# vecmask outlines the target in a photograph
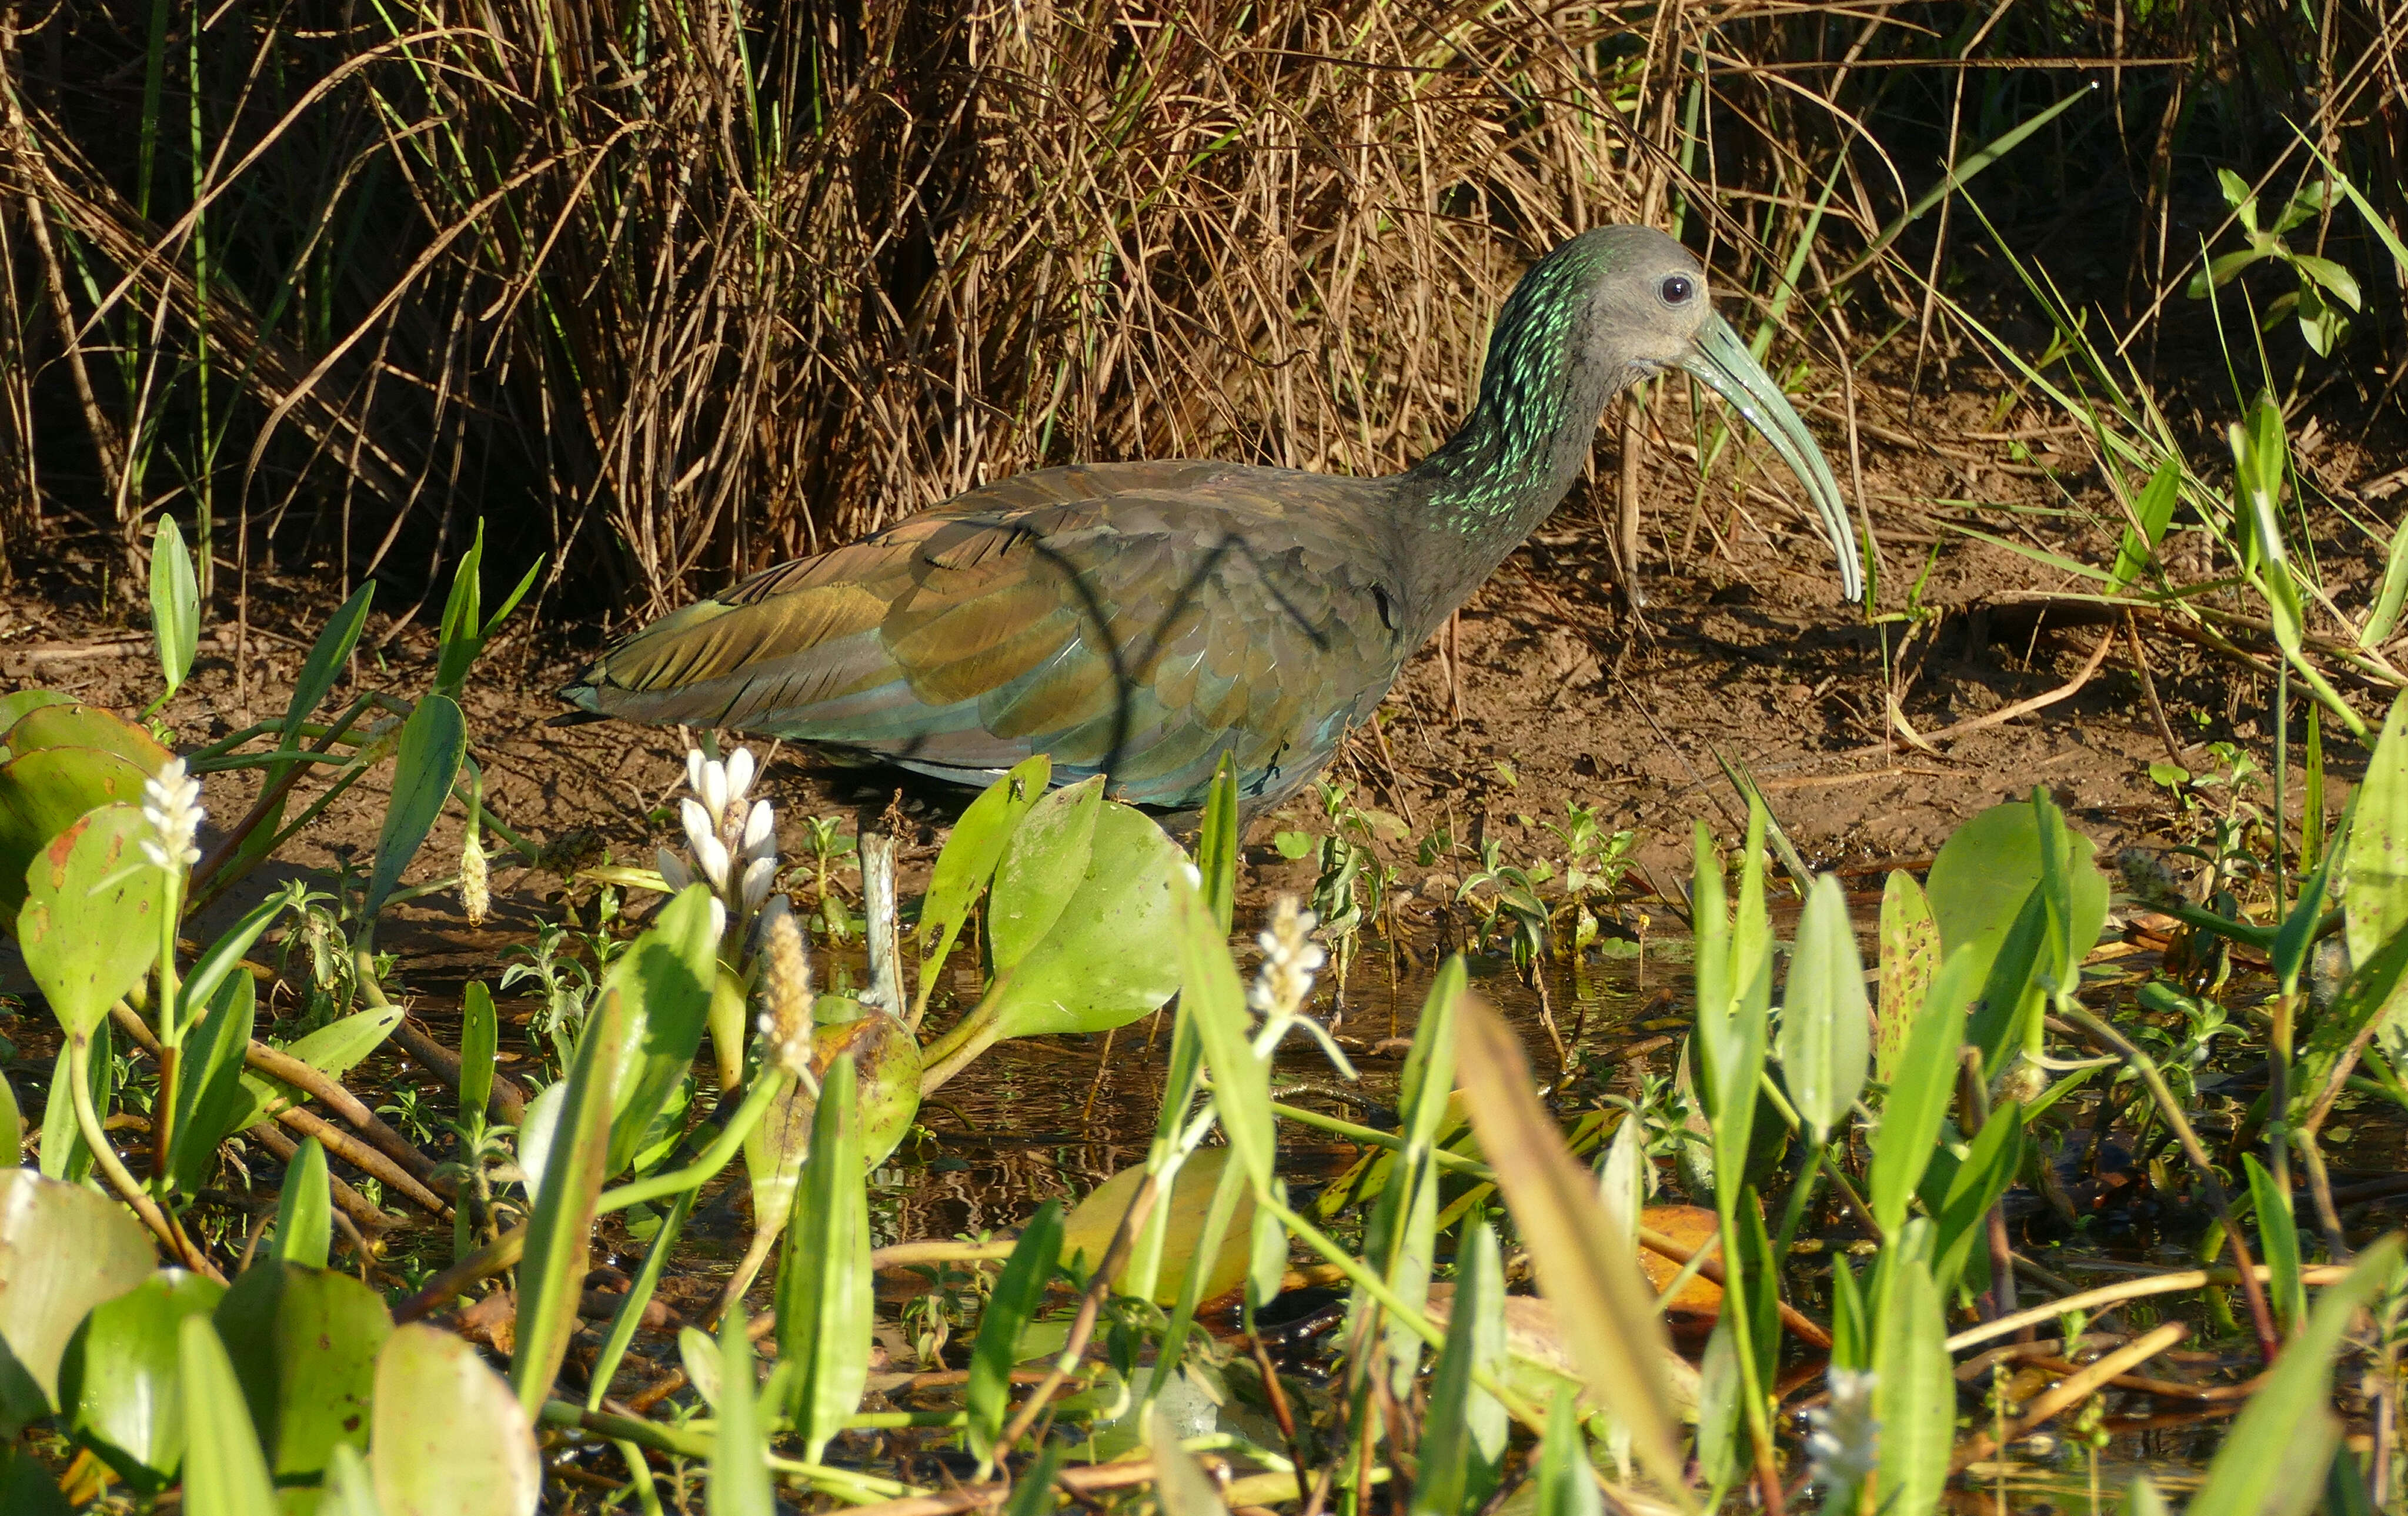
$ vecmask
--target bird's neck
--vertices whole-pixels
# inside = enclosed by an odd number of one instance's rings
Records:
[[[1630,368],[1599,361],[1581,330],[1579,269],[1541,265],[1518,286],[1500,311],[1484,365],[1478,405],[1458,430],[1408,475],[1424,490],[1418,523],[1424,582],[1415,586],[1420,618],[1434,630],[1559,504],[1584,467],[1606,401],[1639,376]]]

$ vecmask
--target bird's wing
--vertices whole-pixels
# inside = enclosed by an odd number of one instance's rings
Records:
[[[610,649],[566,694],[584,708],[638,721],[724,727],[858,749],[944,777],[971,779],[1042,751],[1065,778],[1109,771],[1115,794],[1154,806],[1195,805],[1223,751],[1234,751],[1246,786],[1260,793],[1317,766],[1391,683],[1402,656],[1396,631],[1397,591],[1346,501],[1356,481],[1201,463],[1054,469],[1011,477],[852,546],[772,568],[647,627]]]

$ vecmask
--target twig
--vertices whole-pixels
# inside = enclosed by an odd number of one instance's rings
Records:
[[[2168,1323],[2055,1384],[2032,1402],[2023,1415],[1994,1438],[1989,1433],[1978,1433],[1957,1448],[1950,1462],[1950,1472],[1956,1472],[2032,1431],[2065,1409],[2083,1401],[2107,1382],[2184,1340],[2191,1333],[2187,1323]]]
[[[2170,762],[2180,765],[2180,749],[2162,708],[2143,643],[2137,629],[2137,622],[2128,607],[2124,615],[2124,624],[2133,654],[2135,671],[2139,676],[2146,701],[2157,730],[2166,747]]]
[[[2111,626],[2074,678],[2066,683],[2045,693],[1930,733],[1915,734],[1919,747],[1953,739],[1993,727],[2060,702],[2080,692],[2098,671],[2116,636],[2116,628]],[[1885,742],[1852,751],[1846,756],[1887,751],[1891,744]]]
[[[1084,1293],[1062,1350],[1046,1377],[1008,1424],[997,1445],[1006,1449],[1020,1440],[1082,1357],[1091,1337],[1104,1298],[1131,1251],[1137,1231],[1143,1225],[1154,1204],[1158,1186],[1156,1176],[1149,1171],[1141,1180]]]
[[[1946,1339],[1944,1346],[1952,1353],[2002,1337],[2011,1336],[2028,1326],[2052,1322],[2072,1311],[2094,1312],[2103,1307],[2160,1294],[2238,1282],[2238,1272],[2229,1267],[2186,1270],[2128,1280],[2053,1300],[1965,1330]],[[2323,1287],[2347,1276],[2350,1266],[2326,1265],[2303,1266],[2300,1277],[2304,1285]],[[2267,1266],[2254,1266],[2250,1272],[2257,1281],[2272,1277]]]

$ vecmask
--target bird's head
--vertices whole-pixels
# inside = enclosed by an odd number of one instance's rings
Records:
[[[1610,226],[1582,234],[1553,251],[1525,280],[1524,289],[1543,298],[1552,293],[1576,322],[1574,340],[1587,362],[1634,379],[1678,367],[1709,385],[1774,448],[1807,490],[1838,560],[1844,597],[1853,601],[1862,597],[1861,565],[1854,530],[1836,481],[1816,442],[1779,388],[1727,322],[1713,308],[1705,269],[1690,251],[1663,232],[1641,226]]]

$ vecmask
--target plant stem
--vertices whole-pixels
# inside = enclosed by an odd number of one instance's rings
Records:
[[[136,1216],[185,1266],[222,1283],[225,1277],[173,1226],[165,1213],[125,1167],[105,1133],[91,1096],[89,1072],[92,1048],[89,1033],[75,1032],[70,1042],[69,1069],[75,1112],[82,1138],[113,1187]]]

